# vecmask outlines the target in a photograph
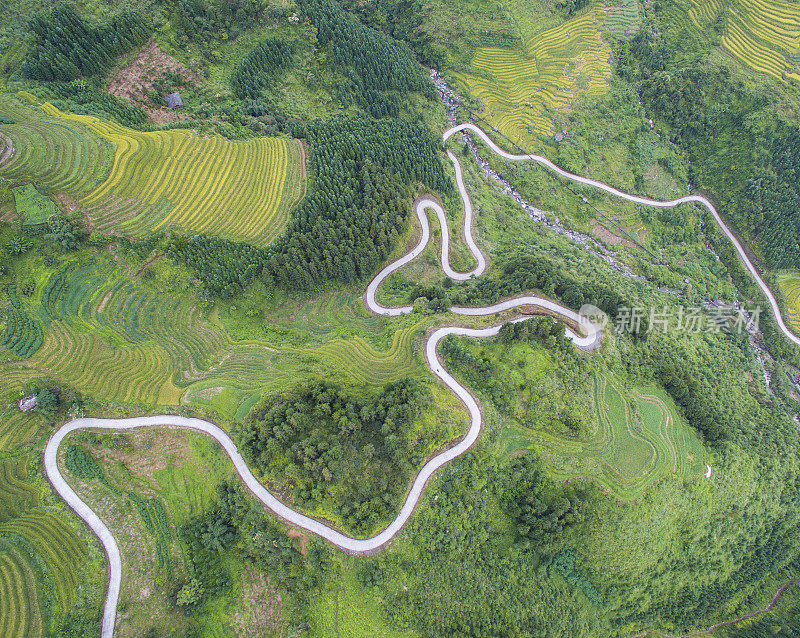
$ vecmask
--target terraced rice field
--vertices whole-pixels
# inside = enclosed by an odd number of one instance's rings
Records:
[[[42,108],[49,114],[60,118],[81,121],[115,146],[116,150],[108,179],[80,201],[92,211],[91,216],[98,229],[139,235],[151,230],[174,228],[189,232],[201,232],[245,239],[261,244],[268,244],[286,225],[290,209],[304,194],[301,176],[303,158],[300,143],[275,137],[233,142],[219,136],[201,137],[190,131],[176,130],[143,133],[87,116],[64,114],[46,103]]]
[[[800,82],[800,5],[776,0],[732,0],[728,3],[721,0],[687,0],[687,14],[693,26],[703,32],[713,23],[720,21],[723,26],[722,47],[737,60],[747,67],[783,82]]]
[[[45,186],[53,192],[67,193],[76,198],[84,196],[99,186],[106,178],[110,170],[114,152],[112,144],[79,120],[71,120],[45,113],[38,107],[26,104],[8,95],[3,95],[0,99],[0,116],[13,120],[14,124],[0,124],[0,175],[9,179],[30,182]],[[7,144],[8,140],[13,144],[13,151]]]
[[[608,10],[599,3],[566,21],[547,28],[532,16],[523,3],[513,1],[510,6],[524,43],[521,50],[493,47],[479,48],[470,63],[473,72],[455,74],[471,95],[487,107],[481,115],[494,127],[520,145],[535,137],[551,136],[554,132],[553,117],[558,112],[568,111],[576,99],[581,95],[597,96],[606,91],[611,73],[611,48],[603,38],[603,30]],[[615,25],[625,20],[624,11],[622,18],[615,13]]]
[[[783,273],[778,276],[778,282],[780,290],[785,300],[785,316],[789,325],[800,335],[800,273],[794,272],[789,273]]]
[[[131,279],[108,253],[99,253],[68,257],[57,267],[40,271],[35,296],[25,299],[26,311],[35,318],[44,333],[41,348],[27,359],[14,358],[9,350],[0,371],[0,383],[9,391],[19,391],[30,378],[49,377],[66,382],[85,394],[113,402],[135,404],[145,408],[186,403],[214,410],[228,418],[241,420],[264,393],[289,388],[298,378],[321,373],[340,379],[342,375],[367,383],[380,383],[423,372],[421,358],[411,350],[415,338],[424,328],[418,316],[386,321],[362,312],[359,297],[340,291],[303,303],[289,302],[267,317],[261,338],[233,339],[218,318],[206,316],[186,298],[160,293]],[[0,418],[0,441],[12,442],[19,436],[29,440],[36,432],[35,422],[19,423],[18,429],[6,424],[5,418]],[[10,416],[20,419],[18,410]]]
[[[0,635],[6,638],[26,638],[42,635],[42,617],[37,593],[38,589],[34,572],[24,554],[6,540],[0,538]]]
[[[531,430],[508,436],[509,451],[533,445],[548,463],[554,475],[560,479],[586,478],[596,481],[612,494],[623,500],[633,500],[640,497],[649,487],[666,476],[673,475],[689,479],[700,477],[704,470],[702,445],[696,434],[678,414],[671,400],[662,390],[654,388],[636,388],[628,392],[621,391],[613,377],[596,375],[594,379],[594,398],[598,427],[586,441],[569,441],[550,434]]]
[[[28,468],[30,461],[30,455],[22,455],[0,461],[0,523],[5,522],[35,507],[39,500],[39,492],[37,488],[28,482],[29,477]]]
[[[77,537],[70,527],[54,514],[37,509],[0,524],[0,536],[12,534],[23,538],[43,561],[49,571],[56,595],[64,614],[73,606],[83,567],[88,555],[85,543]]]
[[[606,31],[619,38],[629,38],[636,34],[642,23],[642,11],[639,0],[623,0],[608,8],[606,14],[605,27]]]
[[[360,383],[386,383],[401,377],[414,375],[420,372],[419,361],[412,356],[413,339],[421,330],[425,320],[421,319],[418,323],[398,330],[394,333],[391,346],[385,350],[378,349],[361,337],[357,336],[347,339],[337,339],[307,352],[321,357],[335,370],[348,369],[348,376]]]
[[[14,450],[29,444],[33,441],[43,424],[41,416],[32,412],[24,413],[18,410],[15,405],[10,407],[4,412],[0,414],[0,450]]]
[[[14,125],[0,125],[0,132],[13,142],[13,154],[0,149],[0,174],[16,180],[32,181],[73,197],[86,212],[92,226],[101,232],[141,236],[153,231],[173,229],[188,233],[207,233],[266,245],[284,229],[291,209],[305,194],[304,151],[299,141],[280,138],[260,138],[244,141],[230,141],[220,136],[202,137],[188,130],[141,132],[89,116],[65,113],[48,103],[40,107],[22,104],[6,96],[0,103],[0,114],[14,120]]]

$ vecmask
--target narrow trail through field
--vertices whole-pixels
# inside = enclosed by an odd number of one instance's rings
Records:
[[[81,418],[68,422],[53,434],[45,449],[45,471],[55,490],[98,536],[109,558],[110,578],[102,625],[102,638],[112,638],[122,575],[120,551],[113,534],[92,509],[80,499],[61,474],[57,462],[58,450],[64,439],[74,431],[86,429],[124,430],[142,427],[169,426],[190,429],[204,433],[216,439],[231,459],[237,472],[252,493],[277,515],[296,526],[319,535],[349,553],[368,553],[381,548],[399,532],[413,513],[427,482],[438,469],[466,452],[478,438],[483,423],[479,404],[469,391],[447,372],[437,355],[437,345],[446,336],[490,337],[499,334],[502,324],[486,328],[441,327],[431,332],[425,343],[426,362],[431,370],[464,404],[470,415],[470,426],[465,436],[454,446],[430,459],[416,476],[398,515],[382,532],[368,539],[352,538],[319,521],[302,514],[287,506],[264,488],[251,472],[232,439],[220,427],[202,419],[165,415],[119,419]],[[431,235],[426,210],[432,210],[437,215],[441,228],[441,258],[443,272],[453,279],[464,280],[482,274],[486,267],[485,257],[475,243],[472,233],[473,210],[458,160],[450,150],[447,154],[454,167],[458,189],[464,205],[464,239],[476,261],[476,266],[471,272],[459,273],[451,268],[449,260],[449,229],[444,210],[430,197],[418,201],[415,211],[422,230],[419,243],[406,255],[382,269],[368,285],[364,298],[366,307],[378,315],[395,316],[412,312],[412,306],[384,307],[377,302],[375,296],[382,282],[392,273],[415,259],[427,246]],[[499,148],[483,131],[473,124],[463,124],[444,132],[444,142],[460,131],[470,131],[480,136],[490,149],[506,159],[537,161],[562,176],[587,185],[596,187],[627,200],[659,207],[670,207],[686,202],[701,202],[711,211],[720,226],[735,246],[745,264],[769,299],[781,329],[796,343],[800,341],[784,324],[775,298],[761,279],[736,239],[723,223],[713,206],[705,198],[693,196],[662,202],[624,193],[606,184],[568,173],[545,158],[534,155],[512,155]],[[452,313],[468,316],[485,316],[525,306],[540,308],[566,320],[570,325],[579,327],[581,333],[566,327],[566,335],[578,348],[589,351],[598,347],[602,337],[601,328],[582,315],[553,301],[535,296],[521,296],[488,306],[470,308],[453,306]],[[525,321],[531,316],[523,316],[504,323]]]

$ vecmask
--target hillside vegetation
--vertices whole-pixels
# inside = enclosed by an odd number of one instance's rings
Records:
[[[800,197],[795,176],[800,158],[800,130],[794,121],[776,109],[782,98],[771,89],[752,84],[714,55],[713,40],[692,31],[687,32],[680,20],[677,4],[665,3],[662,11],[654,14],[652,24],[619,50],[619,72],[624,77],[641,83],[640,94],[645,106],[664,123],[674,141],[686,148],[692,163],[691,181],[694,185],[707,190],[745,238],[751,240],[758,256],[772,269],[800,267]]]
[[[245,490],[222,447],[207,435],[167,426],[76,432],[64,441],[58,462],[64,477],[119,541],[123,564],[117,638],[573,636],[690,635],[766,607],[781,586],[800,576],[800,404],[795,386],[797,354],[764,311],[759,334],[736,329],[739,308],[755,314],[764,301],[727,240],[700,206],[646,207],[568,182],[532,162],[510,162],[456,135],[441,143],[448,121],[469,119],[469,109],[442,104],[427,69],[457,88],[484,128],[505,150],[535,149],[570,171],[664,200],[701,188],[730,220],[798,323],[798,103],[794,72],[796,5],[768,0],[699,1],[473,0],[151,0],[122,8],[107,0],[71,4],[18,0],[5,3],[0,32],[0,591],[0,635],[81,638],[98,635],[107,579],[103,549],[43,479],[42,449],[57,426],[76,418],[170,413],[206,418],[228,431],[259,481],[284,503],[352,536],[371,536],[396,518],[415,472],[465,434],[470,418],[457,397],[432,374],[424,347],[427,334],[441,326],[488,327],[526,316],[528,308],[481,317],[450,314],[453,306],[477,306],[531,293],[577,309],[591,303],[609,316],[600,347],[588,353],[573,347],[560,320],[542,316],[504,326],[495,337],[443,339],[438,358],[481,404],[481,433],[473,447],[431,477],[407,525],[375,555],[355,557],[277,519]],[[439,200],[446,211],[456,270],[472,267],[461,224],[465,214],[447,150],[459,160],[473,207],[474,239],[487,258],[487,272],[459,283],[441,275],[442,228],[432,223],[430,243],[415,260],[391,274],[377,295],[380,303],[412,305],[415,311],[398,317],[373,315],[363,305],[367,281],[420,240],[412,205],[424,195]],[[794,635],[797,595],[790,587],[784,605],[720,634]],[[167,111],[163,95],[180,90],[185,108]],[[33,394],[37,408],[23,413],[18,401]],[[644,313],[638,329],[625,323],[635,308]],[[507,181],[499,189],[486,165]]]

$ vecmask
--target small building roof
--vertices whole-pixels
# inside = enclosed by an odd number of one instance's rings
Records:
[[[25,412],[29,411],[33,409],[37,406],[37,399],[36,395],[32,395],[22,399],[19,403],[19,407],[21,411]]]
[[[165,100],[168,108],[175,109],[183,107],[183,103],[181,98],[178,92],[174,92],[176,93],[168,94],[165,98]]]

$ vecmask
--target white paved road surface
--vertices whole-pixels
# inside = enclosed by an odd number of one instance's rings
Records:
[[[245,484],[269,509],[292,524],[319,535],[344,550],[353,553],[363,553],[376,550],[393,538],[409,519],[424,490],[426,483],[437,470],[469,449],[478,438],[482,423],[480,407],[471,393],[446,371],[438,357],[436,350],[441,339],[451,334],[475,337],[488,337],[498,334],[501,326],[477,329],[453,326],[438,328],[431,333],[425,344],[426,361],[434,374],[460,398],[470,413],[470,429],[457,444],[428,461],[419,472],[396,519],[378,535],[368,539],[351,538],[323,523],[302,514],[285,505],[264,488],[251,472],[232,440],[221,428],[205,420],[169,415],[116,419],[81,418],[68,422],[53,435],[45,448],[45,470],[54,488],[98,536],[109,557],[110,579],[102,626],[102,638],[112,638],[121,581],[121,560],[118,546],[111,532],[89,506],[81,500],[63,478],[56,462],[59,446],[67,435],[79,429],[108,429],[121,430],[141,427],[168,426],[192,429],[214,437],[227,453]],[[384,308],[374,298],[384,278],[419,256],[431,238],[426,210],[431,209],[436,213],[442,232],[441,258],[443,271],[452,279],[463,280],[483,274],[487,261],[472,237],[473,208],[463,181],[461,167],[453,152],[447,154],[454,166],[457,186],[464,205],[464,238],[477,264],[472,271],[465,273],[454,272],[449,263],[449,230],[445,213],[439,204],[430,198],[419,200],[415,210],[422,232],[418,245],[403,257],[382,269],[368,285],[365,295],[365,304],[373,313],[394,316],[412,312],[412,306]],[[691,196],[663,202],[625,193],[603,183],[569,173],[542,156],[509,154],[496,145],[483,131],[473,124],[464,124],[445,131],[444,140],[461,131],[468,131],[479,136],[493,152],[509,160],[539,162],[561,176],[576,182],[601,189],[623,199],[657,207],[671,207],[687,202],[698,202],[707,207],[727,237],[731,240],[745,265],[767,297],[780,328],[795,343],[800,344],[800,339],[785,326],[776,300],[748,258],[743,248],[721,219],[713,205],[705,197]],[[550,300],[534,296],[522,296],[489,306],[474,308],[452,307],[452,313],[473,316],[485,316],[519,307],[539,307],[580,326],[583,334],[567,329],[566,334],[580,349],[591,350],[598,347],[602,336],[601,329],[576,312]],[[525,321],[525,316],[512,321]]]

